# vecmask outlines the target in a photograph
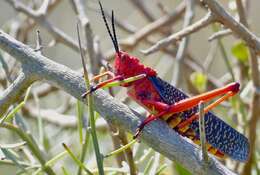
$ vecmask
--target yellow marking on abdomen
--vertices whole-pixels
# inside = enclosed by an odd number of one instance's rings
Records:
[[[213,147],[212,147],[208,150],[211,154],[215,155],[217,153],[218,149],[217,149]]]
[[[199,139],[195,137],[195,133],[192,129],[188,128],[188,130],[185,130],[187,131],[180,134],[185,135],[183,136],[187,137],[193,141],[196,145],[200,145],[201,144],[200,139]],[[223,153],[216,148],[214,148],[211,144],[207,143],[206,144],[206,145],[208,152],[220,158],[224,158],[226,156]],[[178,130],[179,132],[179,129]]]
[[[179,132],[184,133],[190,128],[189,125],[187,125],[183,127],[178,129],[178,131],[181,131]]]
[[[171,120],[167,122],[168,124],[171,128],[175,128],[182,120],[179,116],[174,116],[170,119]]]
[[[165,114],[167,115],[163,115],[161,118],[166,121],[173,115],[171,114]]]

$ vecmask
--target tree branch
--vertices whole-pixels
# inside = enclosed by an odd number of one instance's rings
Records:
[[[238,36],[244,40],[247,44],[249,46],[253,49],[255,50],[256,54],[260,55],[260,39],[255,35],[244,25],[238,21],[235,20],[219,3],[215,0],[203,0],[203,3],[207,5],[207,6],[216,17],[219,22],[220,22],[226,27],[230,29]],[[198,0],[196,1],[200,2],[202,1]]]
[[[0,99],[0,117],[7,111],[10,106],[20,100],[20,98],[29,86],[33,83],[34,79],[23,72],[21,72],[14,82],[6,89],[5,90],[1,96],[2,96]]]

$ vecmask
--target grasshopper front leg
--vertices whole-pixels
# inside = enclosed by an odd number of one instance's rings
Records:
[[[115,77],[114,73],[110,71],[106,71],[102,73],[93,77],[91,80],[92,82],[95,81],[96,81],[105,76],[109,76],[113,78]]]
[[[144,78],[146,77],[146,74],[141,74],[131,77],[127,78],[123,78],[123,76],[119,75],[105,81],[101,82],[94,86],[91,86],[91,87],[88,91],[83,94],[82,93],[82,98],[86,98],[86,97],[88,94],[93,92],[97,90],[98,89],[102,88],[106,88],[118,86],[123,86],[124,84],[131,83]],[[97,76],[95,76],[100,78],[100,75]]]

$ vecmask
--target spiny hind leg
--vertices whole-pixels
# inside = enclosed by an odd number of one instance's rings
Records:
[[[239,84],[237,83],[233,83],[224,87],[205,93],[189,98],[187,98],[176,103],[171,105],[161,102],[149,100],[143,100],[142,103],[150,108],[154,108],[157,111],[159,111],[159,113],[155,115],[151,115],[142,122],[138,127],[135,134],[134,138],[137,138],[140,134],[144,127],[144,126],[158,118],[161,118],[162,116],[169,115],[182,112],[197,106],[200,101],[204,101],[206,102],[215,98],[218,96],[224,95],[204,109],[205,113],[209,111],[211,109],[215,107],[222,102],[233,96],[238,92],[239,88]],[[179,125],[176,127],[180,127],[180,129],[186,129],[191,122],[197,119],[198,119],[198,114],[195,114],[189,118]]]
[[[226,101],[226,100],[234,95],[234,92],[229,92],[223,96],[215,101],[215,102],[212,103],[205,108],[204,109],[204,113],[207,113],[208,112],[215,107],[221,103],[221,102]],[[185,132],[185,130],[187,130],[189,126],[194,120],[198,120],[199,116],[199,114],[197,113],[193,115],[186,120],[180,123],[177,127],[180,132]]]

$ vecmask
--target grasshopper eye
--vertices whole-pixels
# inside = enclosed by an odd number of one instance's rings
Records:
[[[126,57],[128,57],[124,54],[121,55],[121,59],[122,61],[126,60]]]

